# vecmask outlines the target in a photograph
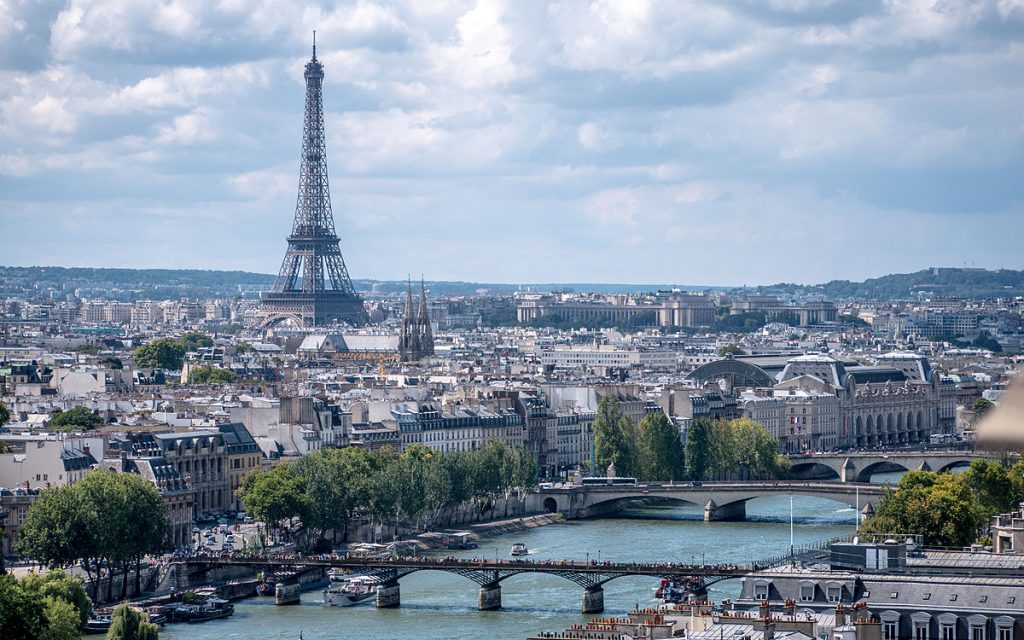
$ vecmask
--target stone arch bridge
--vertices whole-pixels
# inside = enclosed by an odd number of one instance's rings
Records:
[[[808,474],[814,474],[846,482],[867,482],[874,473],[893,471],[926,470],[939,472],[969,465],[973,460],[990,458],[994,455],[986,452],[937,450],[931,451],[901,451],[896,450],[887,452],[847,452],[831,454],[797,454],[788,456],[792,464],[791,472],[797,477]]]
[[[613,513],[622,509],[628,504],[646,500],[687,502],[703,507],[705,521],[742,520],[746,517],[746,501],[769,496],[807,496],[829,499],[845,505],[874,508],[884,492],[884,488],[878,484],[799,481],[762,481],[754,482],[654,483],[630,485],[594,485],[539,489],[527,497],[527,510],[562,513],[568,518],[585,518]]]

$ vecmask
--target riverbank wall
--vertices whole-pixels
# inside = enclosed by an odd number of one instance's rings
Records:
[[[468,525],[463,530],[470,532],[469,539],[478,540],[482,538],[518,532],[538,527],[564,522],[564,517],[560,514],[541,514]],[[422,550],[445,548],[446,544],[445,534],[440,532],[427,532],[409,538],[403,541],[414,545]]]

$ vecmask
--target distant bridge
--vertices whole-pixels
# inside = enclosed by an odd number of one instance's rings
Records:
[[[893,450],[891,451],[830,453],[826,454],[793,454],[788,456],[792,464],[792,473],[799,475],[805,473],[822,472],[843,482],[867,482],[874,473],[903,470],[927,470],[939,472],[951,470],[956,467],[969,465],[973,460],[993,458],[993,454],[988,452],[936,450],[912,451]]]
[[[400,579],[415,572],[426,571],[441,571],[466,577],[480,586],[478,604],[479,610],[501,609],[501,582],[521,573],[543,573],[562,577],[583,588],[582,612],[597,613],[604,610],[603,585],[617,578],[628,576],[649,576],[653,578],[686,581],[698,590],[721,580],[740,577],[786,560],[782,558],[745,565],[618,562],[555,560],[436,558],[410,558],[382,559],[329,556],[273,555],[269,556],[233,554],[229,557],[205,557],[199,556],[173,559],[170,563],[176,567],[178,588],[188,588],[193,583],[202,581],[213,570],[233,567],[258,568],[270,572],[322,569],[342,569],[356,574],[376,577],[381,581],[376,596],[376,606],[381,608],[400,607]]]
[[[829,499],[852,506],[874,506],[884,493],[884,487],[876,484],[802,481],[759,481],[751,482],[654,483],[631,485],[593,485],[538,489],[527,496],[527,510],[563,513],[568,518],[585,518],[617,512],[631,502],[654,499],[692,503],[703,507],[705,521],[742,520],[746,515],[745,502],[756,498],[781,495],[806,496]]]

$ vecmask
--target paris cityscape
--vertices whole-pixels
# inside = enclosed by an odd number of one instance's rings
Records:
[[[80,0],[0,3],[0,231],[0,639],[292,638],[822,640],[1024,640],[1024,195],[1021,118],[1024,4],[1013,0],[690,2],[645,1],[231,2]]]

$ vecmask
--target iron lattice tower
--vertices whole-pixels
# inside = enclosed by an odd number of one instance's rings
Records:
[[[304,73],[306,88],[302,149],[296,210],[291,234],[287,237],[288,247],[273,289],[263,298],[260,315],[261,324],[268,326],[290,318],[304,328],[324,326],[338,321],[359,327],[370,322],[361,299],[355,291],[346,267],[335,230],[329,190],[322,94],[323,66],[317,58],[314,38],[312,59],[306,64]]]

